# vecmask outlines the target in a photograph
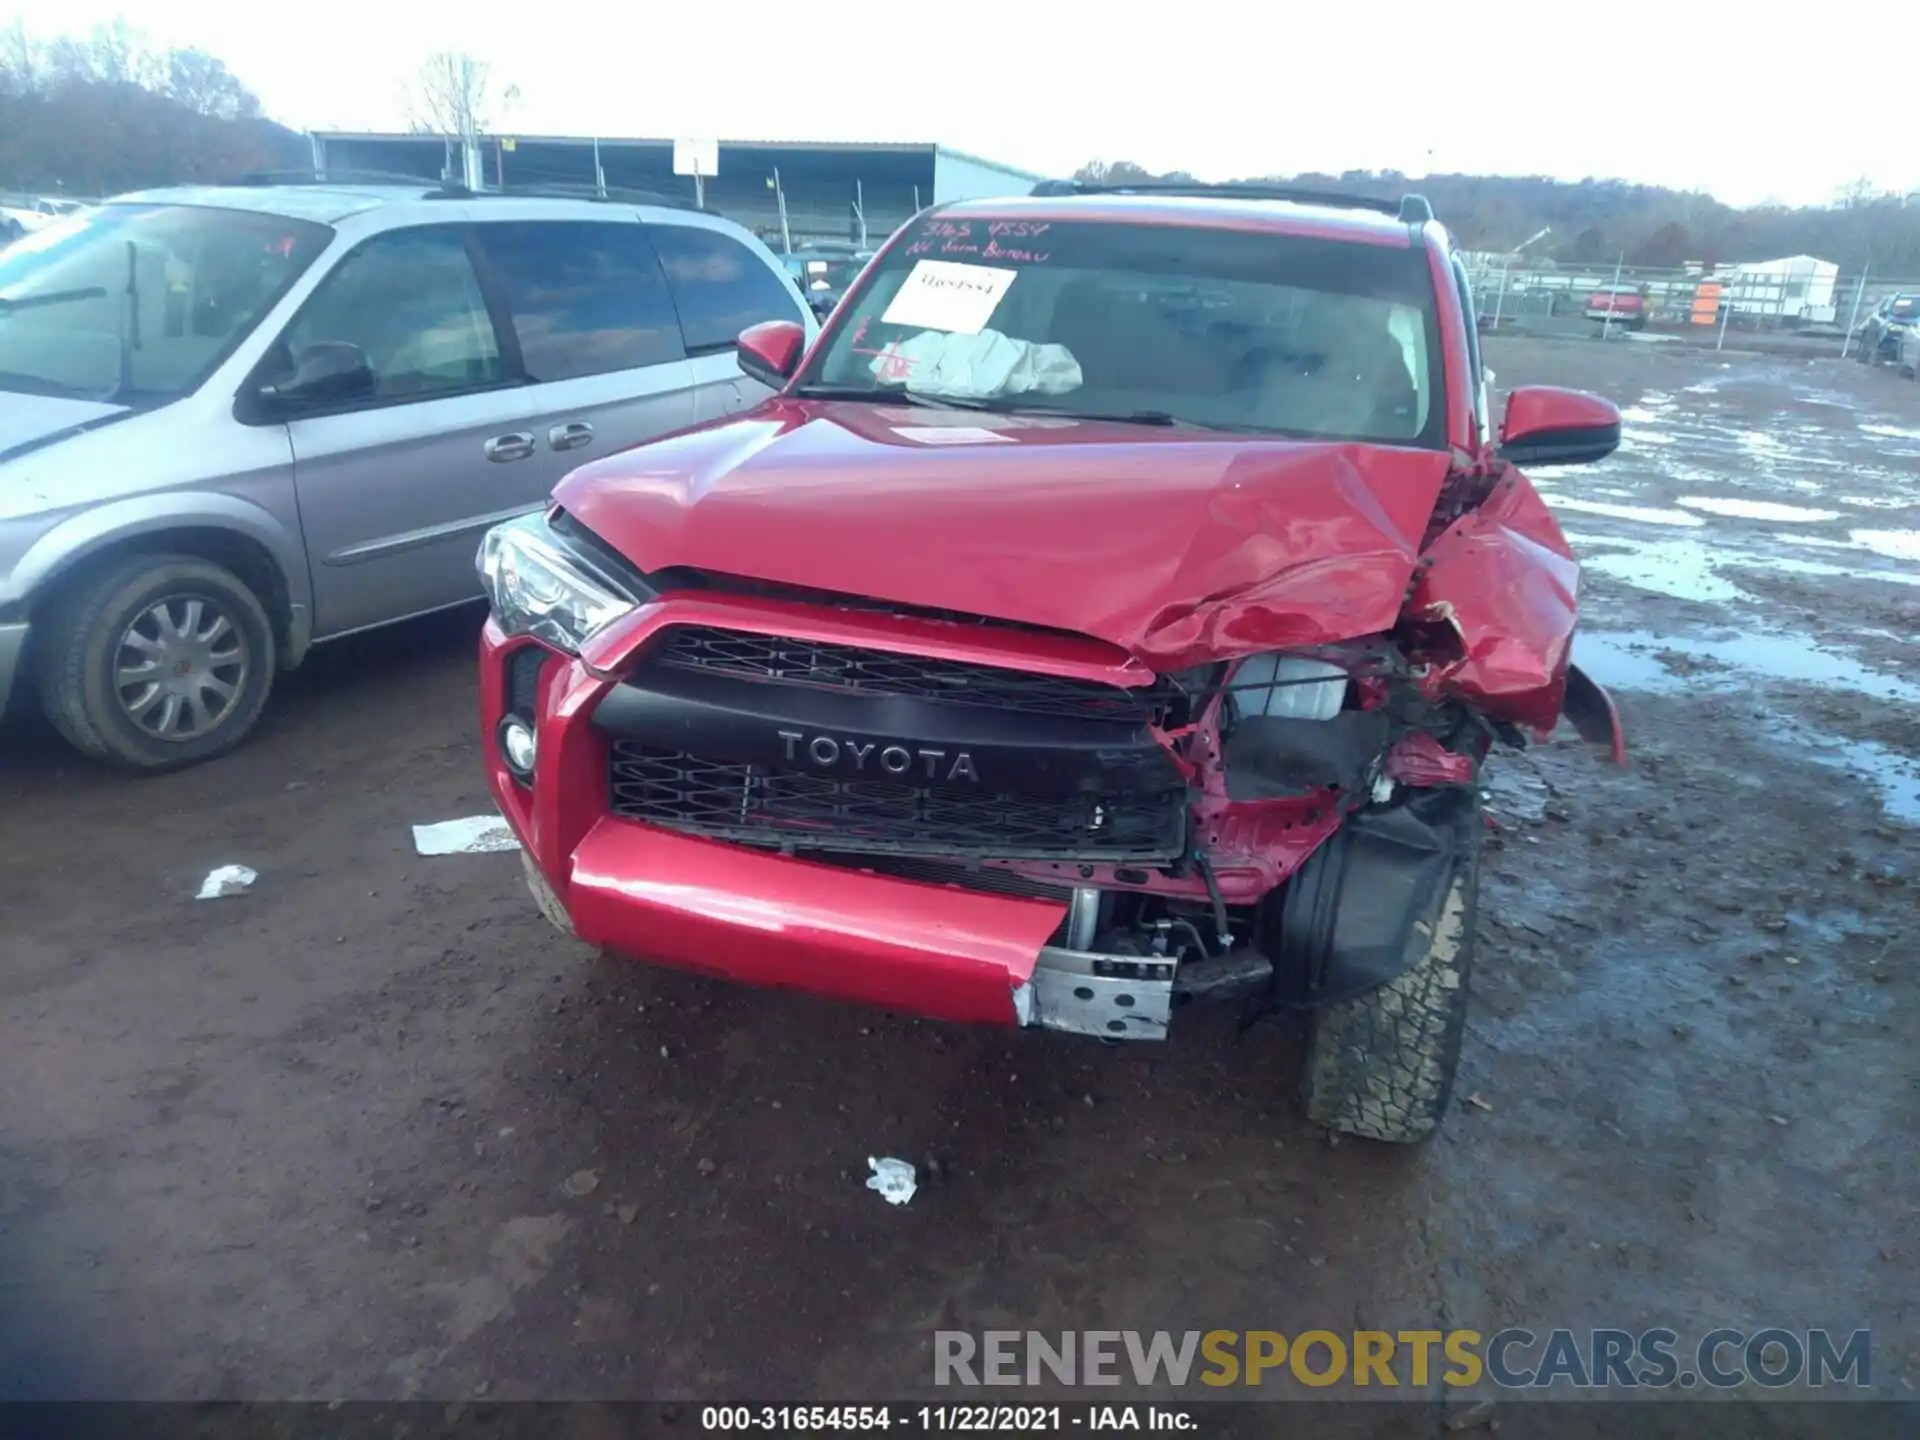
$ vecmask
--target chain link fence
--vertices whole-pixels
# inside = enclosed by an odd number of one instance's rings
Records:
[[[1899,293],[1920,293],[1920,280],[1842,274],[1836,266],[1804,258],[1760,266],[1660,269],[1619,266],[1548,266],[1481,256],[1469,263],[1477,320],[1482,329],[1548,336],[1613,335],[1692,340],[1715,347],[1775,338],[1808,349],[1829,341],[1837,353],[1848,335],[1886,299]]]

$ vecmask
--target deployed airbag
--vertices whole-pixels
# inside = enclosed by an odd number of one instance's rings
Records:
[[[899,375],[902,361],[909,367],[910,388],[919,394],[960,399],[987,399],[1031,393],[1057,395],[1077,389],[1084,382],[1080,364],[1063,345],[1031,343],[985,328],[975,335],[926,330],[871,361],[870,367],[877,378],[890,381]]]

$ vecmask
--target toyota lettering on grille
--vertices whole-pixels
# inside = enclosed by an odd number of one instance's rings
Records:
[[[820,768],[899,777],[918,773],[930,780],[979,782],[979,777],[970,753],[963,750],[951,754],[943,749],[924,748],[820,734],[811,736],[799,731],[780,730],[775,733],[783,741],[786,759]]]

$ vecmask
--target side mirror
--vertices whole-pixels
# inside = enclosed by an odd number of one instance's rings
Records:
[[[752,326],[740,334],[737,343],[737,359],[740,369],[750,378],[775,389],[782,388],[797,367],[805,346],[805,331],[800,324],[790,321],[768,321]]]
[[[1587,392],[1551,387],[1524,387],[1510,393],[1500,434],[1499,457],[1505,462],[1523,467],[1590,463],[1604,458],[1618,447],[1621,435],[1621,412],[1607,399]]]
[[[327,341],[307,345],[296,355],[292,374],[283,380],[260,387],[260,398],[272,408],[287,409],[339,403],[373,395],[377,384],[365,351],[352,343]]]

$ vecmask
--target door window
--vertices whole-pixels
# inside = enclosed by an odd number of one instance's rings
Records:
[[[375,378],[378,399],[427,398],[501,383],[505,374],[495,331],[460,231],[452,227],[421,227],[378,234],[345,257],[320,286],[283,337],[290,359],[315,342],[348,342],[364,350]]]
[[[484,223],[476,231],[487,264],[499,283],[518,338],[524,368],[529,379],[541,383],[635,368],[684,359],[680,329],[659,263],[639,223],[537,221]]]
[[[798,299],[772,267],[736,239],[719,231],[684,225],[654,225],[647,228],[671,289],[688,353],[709,353],[731,348],[742,330],[767,320],[784,320],[805,324],[805,316]]]

